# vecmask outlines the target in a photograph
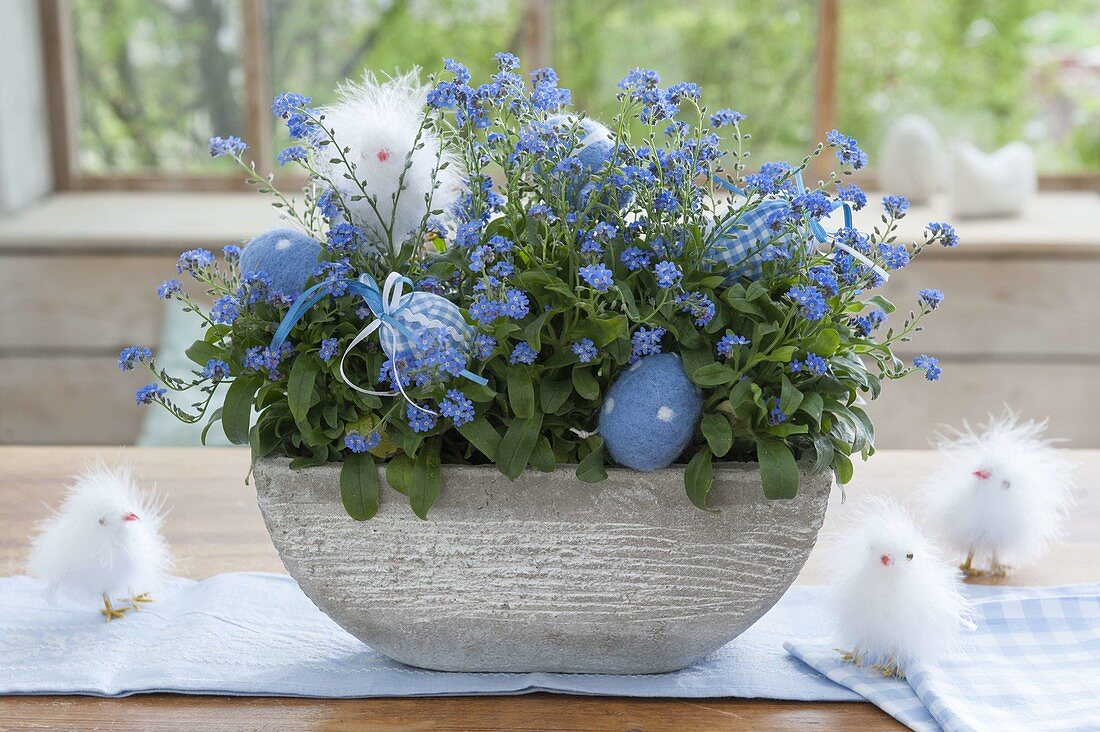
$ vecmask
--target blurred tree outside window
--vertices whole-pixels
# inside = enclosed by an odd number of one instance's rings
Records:
[[[246,87],[242,14],[243,3],[260,3],[264,44],[267,94],[291,89],[312,96],[316,105],[332,101],[339,81],[360,78],[365,68],[381,74],[420,65],[426,73],[439,71],[444,56],[463,60],[478,79],[493,72],[492,53],[504,49],[524,56],[525,12],[530,0],[71,0],[77,83],[78,167],[81,176],[232,175],[228,162],[209,158],[206,143],[211,134],[247,136]],[[947,140],[965,136],[987,150],[1017,138],[1035,145],[1043,173],[1100,173],[1100,3],[1095,0],[939,0],[932,2],[840,0],[837,126],[874,151],[892,120],[911,111],[930,117]],[[549,60],[573,94],[575,106],[606,122],[617,112],[616,81],[634,65],[658,69],[666,83],[687,80],[700,83],[710,108],[731,107],[750,116],[743,128],[753,136],[751,165],[778,159],[798,161],[812,145],[818,0],[679,0],[548,0]],[[275,151],[287,142],[278,125],[272,125]]]
[[[207,151],[211,134],[243,136],[245,128],[242,103],[244,78],[240,54],[240,14],[235,1],[221,0],[73,0],[72,7],[79,90],[79,170],[85,174],[129,173],[136,171],[162,171],[167,173],[230,172],[233,166],[227,160],[212,160]]]

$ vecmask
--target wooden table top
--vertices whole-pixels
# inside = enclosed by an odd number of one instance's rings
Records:
[[[116,700],[85,697],[0,697],[0,729],[196,730],[291,729],[301,730],[386,729],[792,729],[876,730],[901,728],[873,705],[858,703],[810,703],[733,699],[639,699],[538,694],[520,696],[345,700],[187,696],[156,694]],[[29,531],[61,494],[64,482],[94,456],[128,461],[143,484],[155,484],[167,497],[171,511],[165,530],[178,561],[178,573],[195,579],[227,571],[284,571],[265,529],[251,488],[244,483],[249,458],[247,451],[234,449],[126,448],[115,450],[63,447],[0,447],[0,576],[23,573]],[[1051,585],[1098,581],[1100,569],[1100,451],[1074,451],[1078,466],[1076,506],[1068,523],[1066,538],[1035,565],[1020,571],[1006,581],[1018,585]],[[848,502],[856,506],[870,494],[888,494],[917,509],[920,505],[920,483],[938,459],[931,451],[884,451],[856,469],[856,479],[846,488]],[[816,550],[797,580],[798,584],[821,584],[828,568]],[[844,519],[839,490],[834,490],[823,530],[824,537]]]

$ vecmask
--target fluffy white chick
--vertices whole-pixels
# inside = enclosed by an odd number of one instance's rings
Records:
[[[51,603],[60,594],[79,600],[101,598],[106,619],[121,618],[126,611],[140,609],[141,603],[151,602],[149,593],[158,588],[170,564],[168,547],[161,534],[164,514],[162,500],[138,487],[127,466],[111,468],[100,462],[88,466],[71,487],[59,508],[38,525],[28,562],[29,573],[45,582]],[[112,598],[125,605],[115,605]]]
[[[371,244],[383,249],[391,242],[395,252],[419,228],[429,210],[442,210],[447,215],[465,191],[465,175],[459,158],[445,146],[435,132],[421,128],[428,88],[419,83],[418,72],[414,71],[381,81],[368,71],[360,84],[346,83],[340,87],[339,101],[322,109],[324,122],[355,172],[354,180],[348,178],[348,169],[334,145],[322,146],[315,156],[315,165],[336,187],[354,224],[365,232]],[[425,200],[431,195],[431,209]]]
[[[967,555],[960,569],[969,574],[1005,575],[1010,567],[1023,565],[1039,556],[1060,533],[1065,516],[1072,502],[1072,462],[1045,437],[1046,422],[1021,421],[1016,414],[1010,412],[999,418],[991,417],[977,432],[968,425],[943,437],[939,446],[943,463],[926,481],[930,523],[952,549]],[[976,569],[975,560],[988,563],[988,570]]]
[[[969,605],[961,593],[961,573],[940,556],[906,511],[893,502],[883,499],[869,499],[865,508],[857,509],[850,526],[835,537],[837,542],[828,550],[834,576],[827,590],[826,600],[836,624],[837,637],[845,659],[860,665],[866,662],[886,675],[903,676],[906,668],[916,660],[934,661],[957,644],[960,630],[968,624]]]

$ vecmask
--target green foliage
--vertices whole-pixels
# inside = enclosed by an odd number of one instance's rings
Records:
[[[295,469],[342,460],[341,499],[353,519],[375,516],[382,499],[377,463],[384,463],[386,484],[406,497],[416,515],[425,519],[441,493],[443,464],[493,465],[509,478],[575,463],[578,480],[595,483],[606,479],[607,448],[595,429],[604,396],[622,370],[650,352],[676,351],[703,397],[702,419],[685,453],[685,491],[694,505],[706,510],[717,462],[758,462],[767,498],[794,497],[802,474],[832,471],[843,483],[852,477],[851,455],[872,455],[875,431],[861,404],[879,395],[882,382],[913,373],[891,350],[921,329],[920,320],[939,304],[925,302],[890,328],[877,329],[896,307],[873,290],[888,267],[888,254],[915,256],[926,246],[949,242],[946,233],[927,232],[924,242],[906,248],[894,241],[899,212],[883,216],[875,231],[854,240],[873,267],[858,265],[816,242],[806,224],[805,200],[829,201],[838,177],[801,194],[793,181],[813,156],[837,148],[832,142],[743,198],[731,199],[700,183],[722,176],[746,187],[744,153],[721,157],[707,110],[688,94],[678,102],[680,127],[667,134],[660,120],[643,124],[645,102],[625,93],[612,123],[620,146],[605,165],[564,181],[555,171],[571,161],[581,137],[575,122],[554,126],[524,90],[515,104],[500,99],[483,110],[496,140],[450,111],[427,109],[417,138],[437,139],[458,157],[473,180],[497,180],[495,191],[476,185],[464,203],[467,238],[427,236],[428,220],[441,213],[426,204],[421,229],[402,239],[388,229],[382,247],[323,248],[320,261],[381,280],[392,270],[437,291],[459,307],[478,339],[449,354],[486,384],[452,376],[460,370],[425,367],[428,344],[397,355],[399,377],[376,335],[348,353],[345,348],[372,315],[342,277],[319,282],[329,293],[292,324],[286,344],[274,348],[271,340],[288,307],[229,263],[185,267],[213,299],[233,305],[233,317],[209,315],[185,294],[176,295],[207,322],[207,335],[186,353],[203,370],[211,360],[224,361],[231,375],[224,407],[210,417],[235,444],[251,444],[254,456],[285,454]],[[761,277],[751,279],[714,255],[722,231],[735,228],[765,202],[784,202],[790,214],[758,246],[768,252]],[[295,207],[268,182],[259,182],[298,225],[323,242],[338,222],[325,220],[312,206],[317,190],[337,187],[307,159],[301,165],[311,177],[305,208]],[[315,156],[345,156],[335,132],[318,119]],[[532,154],[520,142],[530,129],[541,129],[555,144]],[[630,197],[573,195],[582,182],[620,192],[629,185]],[[168,387],[181,390],[211,380],[198,368],[191,384],[157,373]],[[653,260],[651,266],[629,266],[625,253],[643,245]],[[182,418],[197,421],[206,408],[191,416],[164,398],[153,398]],[[584,271],[599,265],[610,282],[593,282]],[[674,282],[664,281],[656,261],[679,272]],[[351,165],[346,174],[377,207]],[[728,133],[739,149],[744,139],[734,123]],[[493,263],[509,265],[507,274],[490,275]],[[818,298],[808,305],[797,293],[811,290]],[[588,240],[598,227],[604,228],[596,247]],[[366,394],[349,384],[373,385]],[[223,382],[202,387],[207,396]],[[530,214],[536,203],[549,213]]]

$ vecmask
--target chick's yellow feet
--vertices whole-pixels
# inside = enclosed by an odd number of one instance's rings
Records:
[[[852,663],[857,666],[861,665],[861,653],[858,648],[850,651],[844,651],[840,649],[833,649],[841,654],[841,659],[845,662]]]
[[[132,596],[129,600],[132,609],[136,610],[140,610],[143,604],[153,603],[154,601],[146,592]]]
[[[973,567],[973,554],[972,552],[967,555],[966,561],[959,565],[959,569],[963,572],[966,577],[970,577],[981,576],[985,574],[985,572],[977,568]]]
[[[891,661],[885,664],[875,664],[872,668],[881,672],[884,677],[895,677],[901,679],[905,678],[896,661]]]
[[[117,608],[113,606],[110,599],[107,595],[103,595],[104,608],[100,612],[105,616],[106,622],[109,622],[115,618],[121,619],[130,608],[122,607]]]

